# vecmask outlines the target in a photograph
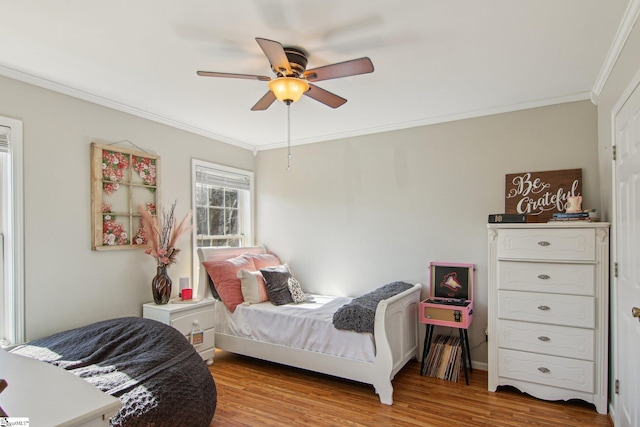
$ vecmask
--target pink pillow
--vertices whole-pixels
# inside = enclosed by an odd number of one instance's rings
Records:
[[[274,254],[270,253],[264,254],[254,254],[246,253],[242,255],[252,259],[257,270],[264,268],[275,267],[281,265],[279,258]]]
[[[237,275],[238,271],[242,269],[252,271],[256,270],[253,260],[243,255],[226,260],[218,261],[206,261],[202,263],[212,280],[220,298],[229,311],[234,312],[237,305],[242,304],[243,298],[241,288],[241,282]]]

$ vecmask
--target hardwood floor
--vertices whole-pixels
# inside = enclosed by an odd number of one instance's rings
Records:
[[[470,376],[470,386],[465,386],[463,374],[459,383],[419,376],[419,362],[413,360],[399,372],[394,381],[394,404],[390,406],[381,404],[372,386],[262,361],[217,350],[214,365],[209,368],[214,377],[218,393],[217,409],[210,426],[412,426],[444,427],[461,426],[486,427],[552,426],[609,427],[613,425],[608,415],[599,415],[592,405],[580,401],[562,402],[547,402],[525,395],[512,388],[501,388],[495,393],[487,392],[487,373],[476,369]]]

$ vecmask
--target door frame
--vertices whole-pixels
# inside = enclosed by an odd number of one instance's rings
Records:
[[[615,363],[611,372],[611,376],[609,382],[611,402],[609,410],[615,425],[617,420],[618,415],[616,411],[618,400],[618,395],[615,391],[615,381],[622,376],[619,371],[618,356],[618,348],[620,340],[618,333],[618,324],[617,320],[618,308],[618,281],[615,275],[615,268],[610,268],[610,278],[613,294],[610,298],[610,350],[611,352],[609,360]],[[612,166],[611,209],[612,209],[610,238],[611,243],[610,247],[612,263],[616,263],[618,250],[617,243],[617,217],[619,209],[617,191],[617,177],[616,162],[613,155],[611,157]],[[616,117],[628,100],[636,88],[640,86],[640,69],[638,69],[633,77],[612,108],[610,117],[611,125],[611,131],[612,153],[617,148],[617,138]]]

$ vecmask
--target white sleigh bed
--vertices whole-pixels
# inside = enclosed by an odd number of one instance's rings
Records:
[[[415,284],[407,290],[379,302],[375,312],[372,355],[369,361],[362,360],[262,341],[249,337],[237,336],[229,332],[225,324],[216,324],[215,346],[220,349],[231,352],[364,383],[373,385],[382,403],[390,406],[393,402],[393,387],[391,382],[398,371],[410,360],[417,357],[418,346],[417,323],[417,314],[421,285]],[[245,253],[254,254],[263,254],[268,253],[263,246],[236,248],[198,248],[200,270],[198,286],[200,295],[212,296],[208,288],[209,275],[201,262],[226,260]],[[216,322],[224,322],[225,318],[232,315],[220,301],[216,306],[216,311],[223,310],[227,316],[216,315]],[[368,336],[371,334],[349,331],[339,331],[345,333]],[[268,301],[260,304],[272,305]]]

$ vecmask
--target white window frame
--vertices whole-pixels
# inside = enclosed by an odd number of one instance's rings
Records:
[[[192,179],[191,183],[192,191],[192,204],[191,209],[193,214],[192,241],[192,247],[193,269],[192,273],[194,288],[199,289],[199,283],[196,283],[199,277],[199,271],[200,267],[197,254],[198,243],[197,239],[196,200],[196,171],[197,167],[201,167],[219,171],[223,174],[228,173],[247,176],[249,179],[249,196],[244,200],[238,200],[242,204],[241,208],[244,214],[238,221],[242,221],[241,229],[243,236],[243,246],[252,246],[254,239],[254,205],[254,173],[249,171],[222,165],[207,161],[196,159],[192,159]]]
[[[3,255],[2,288],[3,295],[0,299],[2,303],[0,335],[0,346],[7,346],[20,344],[25,342],[25,306],[24,283],[24,228],[23,141],[23,125],[21,121],[0,116],[0,131],[7,134],[9,142],[9,154],[8,161],[3,166],[3,176],[0,180],[2,187],[2,233],[4,237],[4,251]]]

